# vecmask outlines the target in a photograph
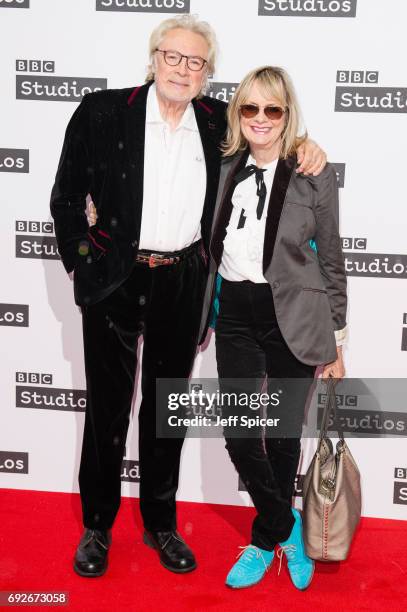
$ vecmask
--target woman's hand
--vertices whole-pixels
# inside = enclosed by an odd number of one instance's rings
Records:
[[[87,215],[88,223],[90,227],[96,224],[98,216],[97,215],[96,207],[94,205],[93,201],[90,201],[87,212]]]
[[[308,138],[304,143],[299,146],[297,150],[297,158],[299,165],[295,172],[302,173],[305,175],[310,175],[318,176],[324,168],[327,162],[327,157],[325,152],[320,148],[318,144]]]
[[[342,346],[337,346],[337,359],[334,361],[325,365],[322,374],[322,378],[325,379],[331,377],[339,380],[343,378],[345,374],[345,370],[343,360],[342,350]]]

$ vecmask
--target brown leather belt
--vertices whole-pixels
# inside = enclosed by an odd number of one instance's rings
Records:
[[[160,266],[177,264],[191,255],[197,253],[202,246],[202,240],[200,240],[180,251],[170,252],[154,252],[143,250],[138,251],[135,259],[136,263],[140,263],[148,265],[151,269]]]

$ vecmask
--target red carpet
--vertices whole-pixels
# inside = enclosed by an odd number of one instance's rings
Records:
[[[307,591],[299,592],[291,585],[285,563],[278,577],[276,561],[261,583],[249,589],[234,591],[224,586],[224,579],[239,550],[237,546],[247,544],[254,509],[229,506],[184,503],[178,503],[179,528],[196,553],[199,568],[188,575],[174,575],[159,565],[155,552],[146,547],[141,540],[141,525],[137,499],[124,499],[114,528],[109,571],[101,579],[78,578],[71,568],[73,553],[81,532],[79,495],[11,490],[1,490],[0,590],[37,591],[69,591],[69,606],[60,609],[90,611],[165,611],[175,612],[207,610],[212,611],[309,611],[328,612],[385,610],[392,612],[407,610],[407,522],[363,518],[348,561],[338,564],[317,564],[314,580]],[[10,610],[25,609],[13,606]]]

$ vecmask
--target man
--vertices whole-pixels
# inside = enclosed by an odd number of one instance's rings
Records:
[[[145,528],[144,542],[157,550],[161,563],[173,572],[188,572],[196,568],[195,556],[176,530],[175,500],[183,439],[156,439],[156,378],[187,378],[190,373],[199,339],[198,335],[207,275],[207,256],[221,162],[219,146],[226,130],[225,103],[201,95],[214,68],[216,40],[210,26],[189,15],[164,21],[152,34],[150,41],[151,72],[145,85],[131,89],[109,90],[86,95],[69,122],[51,199],[51,208],[60,254],[67,272],[74,270],[75,301],[82,307],[87,396],[87,407],[79,479],[85,529],[75,555],[74,570],[82,576],[100,576],[106,571],[112,526],[120,504],[120,473],[128,426],[137,360],[137,342],[141,333],[144,337],[142,372],[142,401],[139,416],[140,506]],[[299,155],[303,162],[299,169],[315,172],[325,165],[325,155],[310,141]],[[97,223],[89,228],[85,212],[88,193],[96,206]]]

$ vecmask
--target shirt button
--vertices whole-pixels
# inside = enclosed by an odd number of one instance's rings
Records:
[[[136,247],[138,245],[138,241],[137,240],[133,240],[131,244],[132,247]]]
[[[279,288],[280,284],[278,281],[276,281],[272,283],[272,288],[276,288],[275,289]]]

